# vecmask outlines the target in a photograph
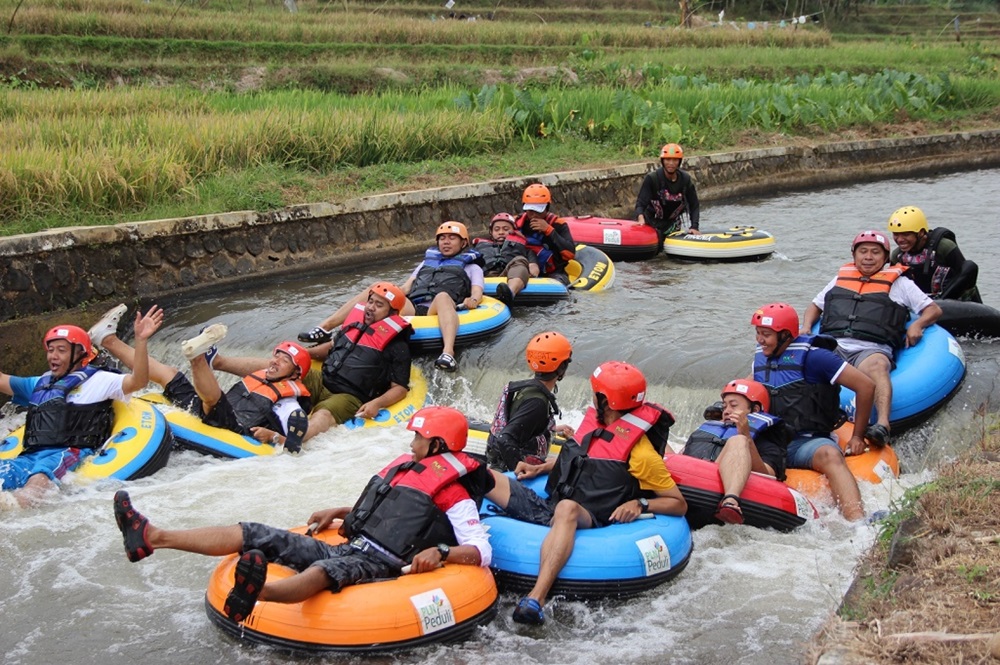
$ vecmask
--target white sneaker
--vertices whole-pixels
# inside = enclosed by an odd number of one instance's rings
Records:
[[[100,347],[104,339],[109,336],[117,333],[117,329],[121,318],[127,311],[127,306],[123,303],[106,311],[98,322],[88,330],[88,334],[91,340],[94,345]]]
[[[217,343],[225,338],[228,329],[226,325],[222,324],[207,325],[198,336],[181,342],[182,353],[189,361],[208,351]]]

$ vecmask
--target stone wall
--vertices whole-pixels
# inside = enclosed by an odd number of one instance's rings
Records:
[[[145,300],[197,289],[239,288],[251,280],[299,270],[347,267],[415,253],[426,247],[438,223],[451,219],[466,222],[475,234],[496,211],[517,211],[523,187],[536,181],[551,187],[555,212],[620,217],[629,216],[643,175],[655,164],[643,163],[606,169],[572,171],[442,188],[380,195],[334,204],[303,205],[266,213],[247,211],[99,227],[75,227],[0,239],[0,367],[11,373],[25,368],[22,340],[31,346],[56,319],[90,320],[111,302]],[[703,201],[895,177],[905,177],[1000,165],[1000,130],[980,132],[763,149],[704,155],[685,159],[684,167],[695,177]],[[64,310],[81,310],[67,316]]]

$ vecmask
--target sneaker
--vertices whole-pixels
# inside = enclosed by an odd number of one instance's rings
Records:
[[[514,295],[509,286],[506,282],[500,282],[497,284],[495,297],[509,308],[513,306]]]
[[[235,572],[234,587],[227,596],[223,609],[225,614],[236,623],[241,623],[248,618],[254,607],[266,580],[267,570],[267,561],[263,553],[259,550],[250,550],[241,555],[237,563]]]
[[[218,354],[218,347],[213,344],[204,354],[205,359],[209,366],[209,367],[214,369],[214,361]]]
[[[865,433],[865,438],[873,447],[880,448],[890,444],[890,433],[888,428],[881,424],[877,423],[868,427]]]
[[[183,354],[189,361],[200,355],[210,352],[215,344],[225,338],[228,328],[223,324],[213,324],[202,329],[201,333],[197,336],[188,340],[183,341],[181,345]]]
[[[148,541],[147,534],[149,524],[148,519],[133,508],[128,492],[121,490],[114,495],[114,513],[117,525],[122,534],[127,557],[132,562],[137,562],[151,555],[155,551]]]
[[[308,428],[308,417],[303,410],[296,410],[290,414],[287,423],[287,432],[284,444],[284,450],[290,453],[297,453],[301,451],[302,442]]]
[[[332,332],[326,330],[321,327],[317,326],[308,331],[299,333],[297,338],[301,342],[319,344],[327,342],[332,339]]]
[[[455,372],[457,369],[457,362],[455,358],[449,354],[443,352],[434,362],[435,367],[442,370],[450,372]]]
[[[116,334],[119,323],[122,317],[127,311],[127,306],[123,303],[110,309],[104,313],[99,321],[88,330],[88,334],[94,346],[100,347],[104,339],[109,336]]]
[[[513,613],[512,619],[517,623],[536,625],[541,625],[545,622],[544,612],[539,602],[531,597],[524,597],[519,602]]]

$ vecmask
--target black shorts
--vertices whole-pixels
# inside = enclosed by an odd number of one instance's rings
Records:
[[[423,302],[425,303],[415,304],[414,303],[415,315],[420,316],[427,316],[430,304],[430,302]]]
[[[225,394],[220,399],[208,413],[204,412],[202,401],[190,380],[182,372],[178,372],[164,387],[163,395],[172,404],[195,414],[207,425],[229,430],[242,435],[250,436],[250,431],[239,422],[235,413]]]
[[[777,479],[783,481],[785,478],[785,472],[787,456],[787,447],[778,444],[762,436],[762,440],[753,442],[763,462],[771,467],[774,471]]]

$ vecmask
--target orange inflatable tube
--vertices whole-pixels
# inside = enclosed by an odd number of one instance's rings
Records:
[[[860,454],[845,457],[849,469],[857,480],[878,484],[890,477],[899,477],[899,463],[895,452],[889,445],[879,449],[871,448]],[[825,476],[815,471],[803,469],[786,469],[786,484],[813,499],[829,496],[829,485]],[[846,423],[834,433],[838,442],[844,450],[853,432],[853,423]]]
[[[404,575],[395,579],[347,587],[339,593],[324,591],[301,603],[285,604],[260,601],[244,623],[237,624],[226,617],[223,611],[224,600],[233,586],[237,554],[222,560],[212,573],[206,594],[206,610],[210,619],[224,631],[242,640],[300,652],[371,652],[390,651],[435,642],[463,639],[495,616],[498,594],[492,574],[488,568],[452,564],[428,573]],[[289,577],[295,572],[281,565],[269,564],[268,580]],[[339,544],[345,540],[334,531],[327,530],[315,536],[331,544]],[[291,530],[303,534],[305,526]]]

